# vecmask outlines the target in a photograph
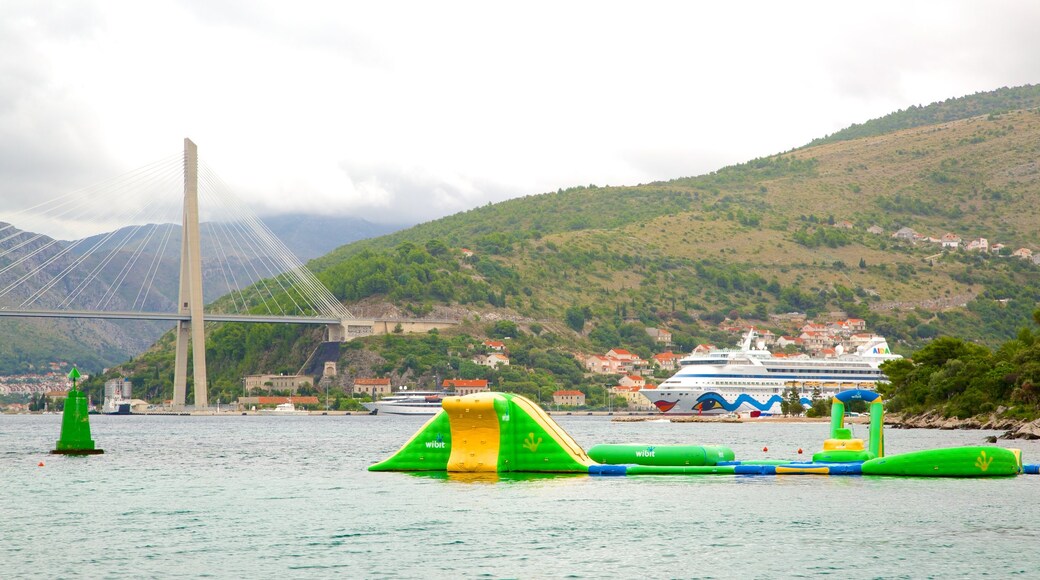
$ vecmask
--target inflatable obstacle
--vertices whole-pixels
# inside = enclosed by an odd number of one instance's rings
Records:
[[[465,396],[447,397],[442,401],[442,411],[431,419],[392,457],[368,468],[373,471],[519,472],[587,473],[594,463],[580,446],[539,407],[522,396],[505,393],[478,393]]]
[[[884,452],[882,400],[875,392],[858,390],[842,392],[832,402],[831,435],[811,462],[785,461],[736,461],[732,449],[721,446],[673,445],[595,445],[587,454],[545,411],[523,396],[505,393],[484,393],[444,398],[441,412],[433,417],[391,457],[368,468],[372,471],[415,471],[461,473],[502,473],[513,472],[574,473],[609,476],[624,475],[855,475],[937,477],[992,477],[1039,473],[1040,465],[1023,465],[1020,450],[989,446],[973,446],[926,450],[888,456]],[[853,438],[850,430],[844,427],[844,404],[855,399],[870,401],[870,428],[868,441]]]

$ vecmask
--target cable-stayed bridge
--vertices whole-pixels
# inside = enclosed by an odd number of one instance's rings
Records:
[[[192,348],[195,408],[208,407],[204,322],[294,323],[326,325],[328,341],[342,341],[376,332],[376,320],[358,320],[285,246],[207,165],[199,163],[196,144],[185,138],[184,152],[96,186],[41,202],[12,216],[9,223],[0,223],[0,316],[50,318],[169,321],[177,323],[173,405],[182,409],[186,404],[188,347]],[[107,233],[68,242],[15,228],[31,217],[49,224],[93,224]],[[200,227],[200,214],[207,219]]]

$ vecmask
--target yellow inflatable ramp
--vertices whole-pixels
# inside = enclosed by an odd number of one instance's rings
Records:
[[[464,397],[448,397],[442,403],[442,409],[448,414],[451,433],[452,447],[447,466],[448,472],[497,472],[500,447],[500,437],[499,418],[494,405],[494,397],[489,393],[480,393]]]

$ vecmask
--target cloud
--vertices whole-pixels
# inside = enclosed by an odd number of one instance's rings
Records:
[[[65,5],[13,0],[0,7],[0,219],[46,196],[70,192],[177,153],[185,136],[199,144],[201,158],[231,186],[235,194],[260,212],[357,214],[373,221],[423,221],[504,199],[583,184],[633,184],[706,173],[722,166],[790,149],[849,125],[915,104],[1040,80],[1040,38],[1034,32],[1040,5],[1016,2],[800,3],[656,3],[649,5],[603,2],[499,4],[451,3],[234,2],[230,0],[87,0]]]

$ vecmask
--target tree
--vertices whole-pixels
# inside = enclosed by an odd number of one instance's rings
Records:
[[[793,386],[786,389],[783,393],[783,399],[781,402],[781,411],[785,416],[790,415],[801,415],[804,411],[804,407],[801,401],[800,394],[797,388]]]
[[[586,321],[586,316],[585,309],[577,306],[571,306],[566,309],[565,314],[565,321],[570,328],[579,333],[583,331]]]
[[[489,336],[495,338],[513,338],[519,336],[519,329],[516,323],[508,320],[499,320],[490,326],[487,330]]]

